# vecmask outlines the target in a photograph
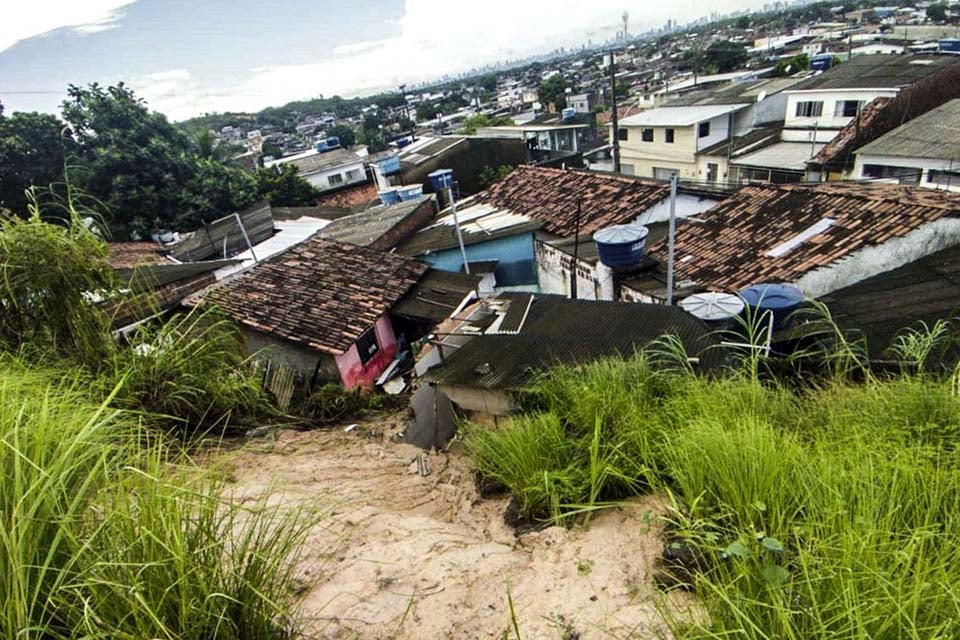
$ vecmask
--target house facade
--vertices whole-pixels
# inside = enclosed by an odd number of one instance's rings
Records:
[[[721,157],[704,157],[701,152],[729,139],[735,128],[734,119],[737,112],[747,108],[746,104],[681,107],[661,107],[620,120],[617,134],[620,144],[621,170],[624,174],[663,180],[669,179],[675,173],[683,180],[710,182],[722,181],[727,171],[726,160]]]

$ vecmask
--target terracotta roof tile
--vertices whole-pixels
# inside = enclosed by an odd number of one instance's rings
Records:
[[[476,197],[476,201],[521,214],[542,222],[544,231],[563,237],[572,237],[575,233],[577,200],[582,198],[581,234],[588,234],[610,225],[620,224],[633,219],[669,195],[669,184],[589,171],[567,170],[521,165],[507,177]]]
[[[680,227],[676,236],[677,280],[692,280],[707,288],[732,291],[763,281],[794,281],[812,269],[830,264],[864,247],[877,245],[895,237],[901,237],[927,223],[946,217],[960,217],[960,194],[943,191],[883,184],[846,182],[811,185],[768,185],[747,187],[698,217],[698,224]],[[800,243],[779,257],[766,255],[775,247],[797,236],[825,218],[833,219],[834,223],[824,231]],[[666,240],[650,244],[649,252],[662,261],[666,261]],[[685,256],[693,256],[692,260],[683,261]]]
[[[225,281],[205,294],[202,301],[217,304],[237,322],[260,331],[325,352],[337,354],[344,352],[412,287],[428,269],[427,265],[409,258],[334,241],[316,236]]]

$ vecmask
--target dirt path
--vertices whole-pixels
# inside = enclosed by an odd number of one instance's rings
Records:
[[[667,636],[655,606],[663,597],[654,590],[648,573],[662,546],[654,515],[664,506],[652,497],[595,516],[587,528],[550,528],[518,537],[502,520],[506,499],[480,500],[474,485],[468,459],[458,451],[428,456],[431,472],[426,478],[417,473],[415,459],[420,450],[388,440],[399,423],[364,424],[353,431],[280,432],[275,441],[258,440],[220,458],[232,470],[236,499],[257,496],[272,487],[274,499],[329,509],[329,516],[312,532],[302,570],[304,583],[303,616],[308,620],[307,635],[312,638],[392,638],[405,639],[514,637],[508,603],[508,583],[521,638],[654,638]],[[684,611],[693,601],[679,593],[665,601],[673,611]]]

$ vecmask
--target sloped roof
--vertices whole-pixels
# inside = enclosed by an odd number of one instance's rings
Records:
[[[344,166],[352,164],[361,164],[364,160],[354,153],[345,149],[336,149],[331,151],[310,155],[292,160],[288,162],[296,167],[301,176],[331,169],[340,166]]]
[[[757,102],[757,98],[763,93],[766,98],[786,90],[804,80],[792,77],[780,77],[759,80],[751,82],[739,82],[735,81],[715,89],[705,89],[691,92],[671,99],[663,106],[670,107],[716,105]]]
[[[711,289],[735,290],[763,281],[794,281],[815,268],[826,266],[864,247],[878,245],[893,237],[901,237],[927,223],[943,218],[960,216],[960,195],[944,191],[873,183],[822,183],[814,186],[798,185],[768,185],[747,187],[696,218],[698,223],[679,227],[676,238],[676,272],[678,280],[691,280]],[[811,230],[825,219],[834,221],[825,230],[807,237],[779,256],[767,255],[773,250]],[[666,260],[666,243],[662,241],[650,246],[650,253],[662,261]]]
[[[428,208],[425,213],[428,219],[434,210],[430,202],[433,196],[423,196],[417,199],[389,205],[382,205],[354,214],[336,219],[322,230],[322,235],[327,238],[361,246],[371,246],[381,241],[392,231],[402,225],[415,214],[423,204]]]
[[[928,112],[913,119],[860,148],[856,152],[867,155],[924,158],[933,158],[947,160],[960,160],[960,99],[954,99]]]
[[[625,118],[617,123],[621,126],[689,126],[745,108],[749,105],[741,101],[740,103],[720,104],[715,104],[699,106],[669,106],[656,108]]]
[[[827,165],[839,161],[845,163],[850,156],[863,132],[868,130],[871,125],[891,102],[892,98],[880,97],[873,100],[864,107],[859,116],[852,119],[841,129],[839,133],[808,161],[809,164]]]
[[[515,389],[524,386],[536,372],[561,364],[581,363],[618,355],[627,357],[657,338],[669,334],[678,336],[690,354],[701,356],[700,365],[705,368],[717,367],[723,357],[720,350],[708,347],[717,343],[711,328],[698,319],[679,308],[664,305],[580,300],[572,300],[559,296],[535,296],[531,294],[509,294],[509,311],[518,310],[521,323],[514,332],[501,332],[476,336],[445,358],[444,363],[430,370],[425,377],[434,383],[496,389]]]
[[[822,73],[811,77],[787,90],[787,92],[813,90],[862,89],[897,89],[908,86],[958,61],[953,56],[901,55],[878,54],[870,55],[856,56]]]
[[[204,294],[203,303],[216,303],[232,318],[243,326],[317,350],[334,354],[343,353],[408,291],[421,278],[428,268],[425,264],[402,256],[384,253],[315,236],[225,281]]]
[[[160,245],[154,242],[109,242],[107,260],[111,267],[118,270],[123,269],[132,269],[139,266],[162,264],[172,264],[171,260],[166,257],[166,250]]]
[[[585,171],[567,170],[521,165],[504,179],[476,197],[476,202],[489,205],[523,215],[541,222],[544,230],[561,237],[575,236],[577,203],[581,201],[581,234],[590,233],[605,227],[634,219],[653,205],[669,196],[669,184],[624,176]]]

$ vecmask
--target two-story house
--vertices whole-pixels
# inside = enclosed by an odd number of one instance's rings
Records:
[[[322,152],[312,149],[302,153],[266,163],[265,167],[277,167],[278,171],[282,165],[290,164],[296,167],[300,176],[320,191],[333,190],[366,181],[367,175],[364,165],[364,159],[351,151],[343,149],[336,149],[332,151]]]
[[[712,182],[720,181],[727,172],[726,161],[721,157],[702,157],[701,152],[730,138],[735,128],[735,116],[749,104],[731,104],[657,108],[620,120],[617,133],[620,145],[621,171],[625,174],[666,180],[676,173],[681,179]]]
[[[788,89],[783,140],[791,142],[830,142],[840,130],[859,114],[866,104],[879,97],[894,97],[903,89],[940,71],[957,62],[955,58],[948,56],[914,55],[910,56],[886,55],[866,55],[855,57]]]

